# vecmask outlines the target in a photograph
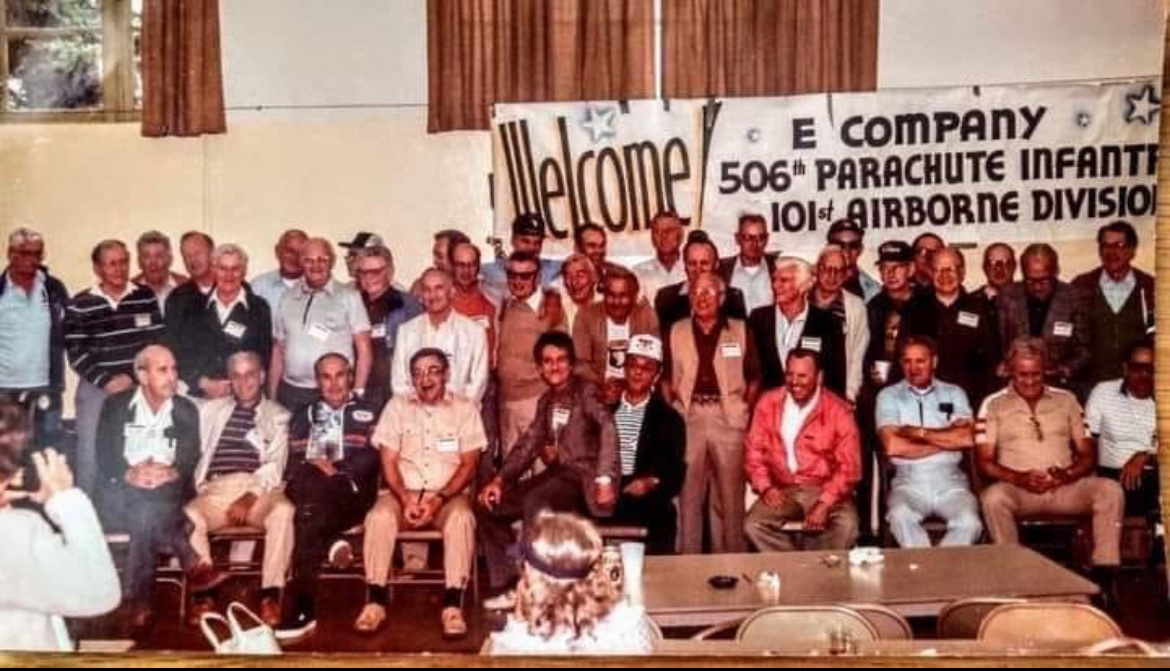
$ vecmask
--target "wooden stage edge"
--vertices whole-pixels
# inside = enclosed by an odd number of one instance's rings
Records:
[[[1081,667],[1148,668],[1166,663],[1165,659],[1120,655],[1092,657],[1073,655],[1015,656],[889,656],[873,657],[851,656],[763,656],[741,657],[722,656],[668,657],[483,657],[472,655],[387,654],[383,655],[328,654],[294,654],[275,657],[243,657],[161,652],[156,653],[99,654],[0,654],[0,666],[21,668],[100,667],[104,668],[143,667],[206,668],[272,667],[287,668],[542,668],[615,668],[619,667],[686,668],[716,667],[755,668],[799,667],[816,668],[862,667],[868,668],[939,667],[951,668],[1077,668]]]

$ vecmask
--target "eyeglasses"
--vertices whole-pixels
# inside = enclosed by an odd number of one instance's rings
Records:
[[[863,245],[862,241],[858,240],[845,242],[843,241],[830,241],[830,243],[848,250],[858,250],[862,249]]]
[[[1033,278],[1025,277],[1025,282],[1029,285],[1038,286],[1050,284],[1054,282],[1056,278],[1049,276],[1044,277],[1037,277]]]
[[[709,298],[713,298],[718,297],[724,295],[724,291],[708,288],[704,288],[695,292],[696,297]]]
[[[995,261],[990,261],[985,264],[985,267],[997,269],[1005,269],[1015,264],[1010,261],[1006,260],[993,260]]]
[[[1135,362],[1131,361],[1126,364],[1127,368],[1131,371],[1139,373],[1152,373],[1154,370],[1154,364],[1150,362]]]
[[[746,234],[740,234],[739,238],[743,242],[766,243],[768,239],[768,234],[762,234],[752,235]]]
[[[1040,423],[1037,417],[1033,413],[1029,418],[1035,433],[1036,440],[1041,442],[1044,441],[1044,434]]]
[[[377,268],[360,268],[356,270],[356,274],[360,276],[374,276],[382,273],[388,271],[388,266],[382,266]]]
[[[522,272],[512,271],[507,271],[506,275],[509,280],[514,280],[529,281],[535,279],[538,273],[537,271]]]
[[[838,275],[846,273],[848,269],[846,267],[818,266],[816,272],[827,275]]]
[[[1128,249],[1129,245],[1123,241],[1119,241],[1117,242],[1103,242],[1098,245],[1100,250],[1105,250],[1122,251]]]

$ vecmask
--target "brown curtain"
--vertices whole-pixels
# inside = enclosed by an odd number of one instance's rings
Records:
[[[428,0],[429,132],[465,129],[487,129],[490,121],[490,106],[496,102],[507,102],[624,99],[646,98],[653,95],[653,4],[651,0]]]
[[[666,97],[754,96],[833,91],[860,91],[876,89],[877,32],[879,0],[664,0],[664,89]]]
[[[194,136],[210,133],[222,133],[226,131],[221,62],[218,0],[145,0],[143,12],[142,55],[143,99],[142,135],[149,137],[178,136]]]

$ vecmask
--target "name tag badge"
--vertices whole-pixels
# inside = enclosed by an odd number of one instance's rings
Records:
[[[245,435],[245,440],[254,447],[258,449],[263,449],[263,442],[257,429],[253,428]]]
[[[151,326],[152,322],[150,313],[141,313],[135,315],[134,319],[136,328],[145,328]]]
[[[145,430],[145,427],[138,425],[125,425],[123,434],[126,439],[136,438],[142,436]]]
[[[1067,338],[1073,336],[1073,325],[1068,322],[1063,322],[1057,321],[1053,327],[1053,335],[1057,337]]]
[[[978,314],[962,311],[960,311],[958,315],[958,324],[965,327],[973,328],[977,328],[979,324],[980,318]]]
[[[331,336],[331,330],[326,326],[318,322],[315,322],[309,326],[308,335],[314,339],[324,343]]]
[[[731,342],[733,343],[723,343],[720,348],[722,357],[726,359],[735,359],[742,358],[742,351],[739,343]]]
[[[554,430],[558,429],[567,425],[571,415],[570,409],[564,408],[554,408],[552,415],[552,425]]]
[[[242,338],[246,330],[245,326],[235,321],[228,321],[223,328],[224,333],[233,338],[238,339]]]
[[[446,454],[457,454],[460,450],[459,442],[458,438],[439,438],[437,444],[437,449],[439,453]]]
[[[800,348],[810,350],[819,353],[822,351],[822,339],[818,337],[802,337],[800,341]]]
[[[387,331],[385,323],[381,323],[372,326],[371,333],[371,337],[375,339],[386,339]]]

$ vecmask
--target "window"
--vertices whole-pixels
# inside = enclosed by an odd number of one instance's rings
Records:
[[[0,105],[0,121],[67,119],[65,120],[129,121],[138,118],[142,97],[140,58],[142,0],[0,0]]]

